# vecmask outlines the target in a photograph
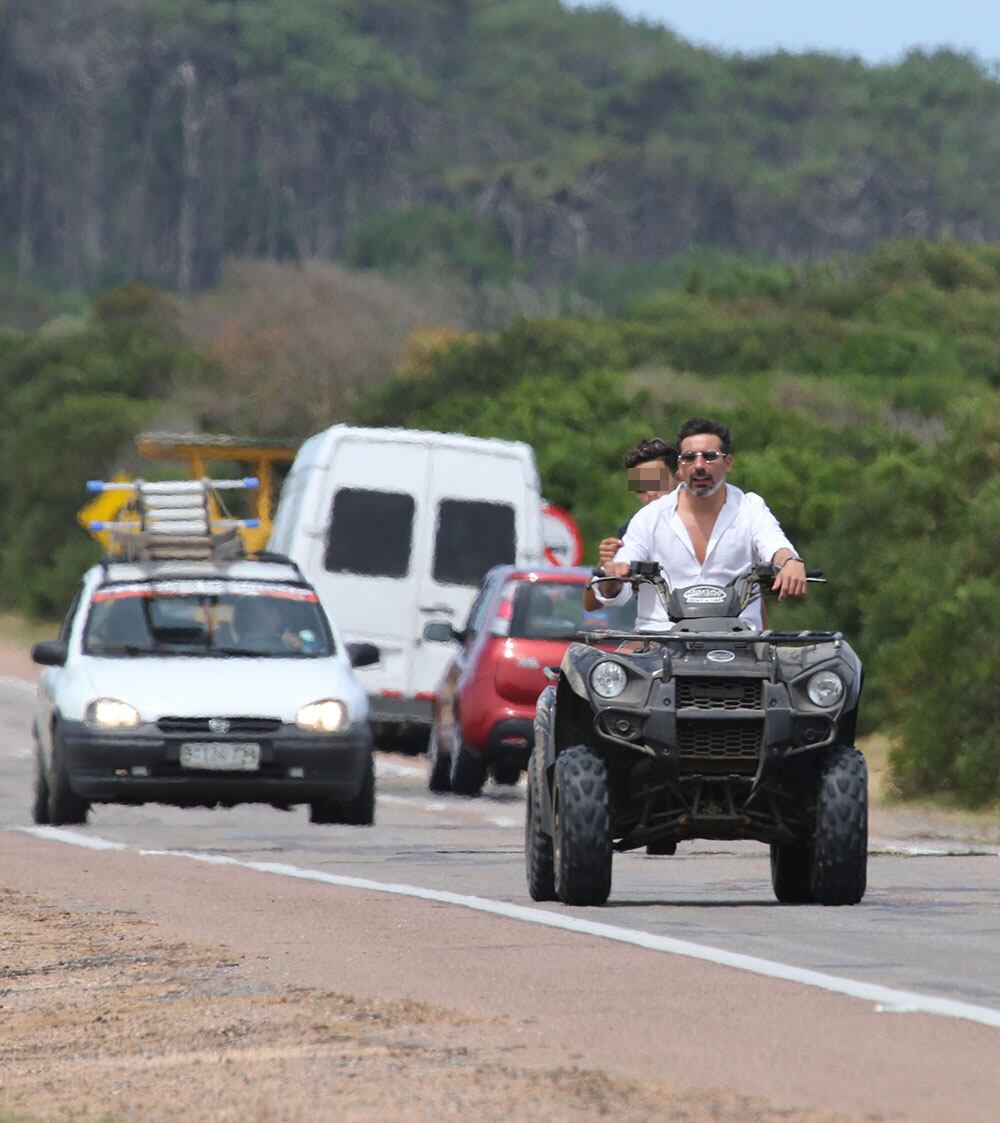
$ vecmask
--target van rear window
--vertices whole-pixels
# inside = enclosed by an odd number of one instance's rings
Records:
[[[370,576],[405,577],[409,569],[415,506],[413,497],[408,494],[342,487],[334,496],[325,555],[325,567],[329,572],[348,573]]]
[[[507,504],[443,499],[439,505],[435,541],[433,576],[438,583],[477,586],[490,567],[503,564],[513,564],[515,560],[515,515],[513,507]]]

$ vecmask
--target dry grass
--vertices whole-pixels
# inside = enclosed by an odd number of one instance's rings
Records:
[[[181,308],[181,331],[199,351],[215,358],[222,376],[216,385],[191,390],[182,407],[198,425],[223,431],[302,437],[348,417],[355,402],[367,389],[398,368],[412,334],[429,328],[458,331],[466,325],[462,313],[447,294],[430,287],[419,290],[373,273],[355,274],[328,263],[308,261],[298,265],[242,260],[229,263],[220,289],[191,299]]]

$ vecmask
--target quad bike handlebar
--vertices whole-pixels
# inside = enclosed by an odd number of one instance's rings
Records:
[[[630,563],[628,575],[620,578],[611,578],[606,575],[603,566],[595,567],[589,585],[593,586],[604,580],[615,580],[630,584],[634,591],[639,585],[648,584],[654,586],[665,605],[673,587],[657,561],[637,561]],[[747,607],[759,595],[773,593],[773,581],[781,568],[770,563],[764,563],[752,567],[731,579],[723,588],[739,588],[741,610]],[[822,570],[815,568],[806,568],[806,580],[810,583],[827,583]]]

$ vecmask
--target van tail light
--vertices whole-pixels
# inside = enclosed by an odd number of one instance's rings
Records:
[[[498,637],[506,637],[510,635],[511,622],[514,610],[514,599],[517,588],[517,582],[509,582],[502,592],[500,600],[489,630],[491,634]]]

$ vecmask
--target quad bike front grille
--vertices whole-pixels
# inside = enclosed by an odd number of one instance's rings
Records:
[[[681,773],[688,775],[753,775],[757,769],[763,737],[763,720],[701,721],[694,719],[679,719],[678,725],[679,761]]]
[[[762,680],[741,678],[690,678],[678,677],[676,681],[676,708],[691,708],[715,710],[760,709],[762,705]]]

